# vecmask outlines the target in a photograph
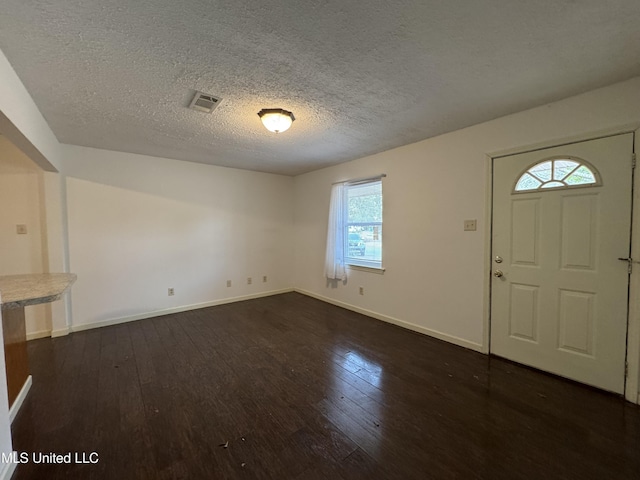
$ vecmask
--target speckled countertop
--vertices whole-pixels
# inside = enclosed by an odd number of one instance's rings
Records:
[[[77,277],[75,274],[65,273],[54,273],[50,274],[35,274],[13,275],[0,276],[0,299],[2,303],[2,309],[9,309],[51,302],[58,300],[75,281]]]

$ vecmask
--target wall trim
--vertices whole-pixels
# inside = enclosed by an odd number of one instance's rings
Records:
[[[493,198],[493,159],[490,155],[485,155],[485,179],[487,187],[485,191],[485,213],[484,218],[485,222],[484,251],[484,258],[483,303],[483,344],[482,353],[489,354],[491,340],[490,336],[491,328],[491,304],[492,272],[492,240],[493,218],[492,200]]]
[[[70,328],[67,326],[61,329],[52,330],[51,333],[51,337],[54,338],[67,335],[70,333]]]
[[[418,325],[393,317],[382,314],[340,301],[302,289],[294,288],[294,291],[299,293],[349,310],[389,323],[420,333],[472,350],[483,353],[483,345],[473,342],[451,335]]]
[[[33,376],[29,375],[14,402],[9,410],[9,414],[10,422],[13,423],[13,421],[17,415],[26,397],[29,392],[32,385],[32,377]]]
[[[42,331],[30,332],[32,333],[27,333],[26,338],[27,341],[43,338],[50,337],[52,336],[52,331],[50,330],[40,330]]]
[[[101,321],[81,324],[71,325],[70,332],[76,332],[113,325],[165,315],[170,314],[177,313],[209,307],[259,298],[292,292],[294,288],[284,288],[286,289],[275,290],[253,294],[227,298],[206,302],[176,307],[148,312],[129,316],[113,318]],[[60,335],[51,335],[55,337]]]
[[[17,466],[17,463],[11,462],[2,465],[2,469],[0,471],[0,480],[10,480]]]
[[[640,308],[638,304],[640,300],[640,269],[634,267],[629,279],[629,286],[627,336],[627,355],[626,359],[628,368],[625,384],[625,398],[630,402],[640,405]],[[640,258],[640,172],[635,168],[633,181],[631,257],[635,259]],[[640,128],[634,132],[634,151],[637,155],[640,151]]]

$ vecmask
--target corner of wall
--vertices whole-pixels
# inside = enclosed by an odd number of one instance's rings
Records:
[[[19,77],[2,51],[0,51],[0,132],[10,140],[45,171],[56,171],[60,164],[60,144]]]

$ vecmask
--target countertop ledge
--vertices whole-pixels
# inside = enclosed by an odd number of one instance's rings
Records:
[[[66,273],[51,273],[47,274],[38,274],[8,275],[0,276],[0,297],[2,309],[10,309],[51,302],[58,300],[69,288],[75,281],[77,277],[76,274]]]

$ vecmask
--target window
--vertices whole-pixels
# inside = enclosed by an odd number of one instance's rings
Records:
[[[344,191],[345,198],[344,205],[345,230],[344,234],[345,244],[344,248],[345,258],[345,264],[377,268],[382,268],[382,181],[378,180],[352,184],[345,184]]]
[[[329,208],[325,262],[325,276],[330,280],[337,280],[346,281],[347,265],[354,265],[382,270],[382,178],[387,176],[383,174],[375,177],[347,182],[341,182],[332,184]]]
[[[527,169],[519,178],[515,185],[514,193],[523,192],[527,192],[544,189],[568,188],[586,186],[596,186],[601,185],[599,175],[595,169],[585,161],[580,159],[571,157],[572,158],[557,158],[545,160],[534,165]]]

